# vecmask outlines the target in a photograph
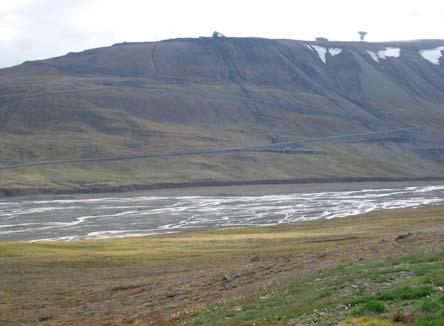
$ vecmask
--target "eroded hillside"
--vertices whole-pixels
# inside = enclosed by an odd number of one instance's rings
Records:
[[[442,52],[444,41],[424,41],[389,43],[323,42],[242,38],[201,38],[171,40],[153,43],[123,43],[46,60],[30,62],[0,71],[0,161],[5,165],[16,162],[105,157],[145,153],[273,144],[295,139],[302,141],[280,151],[251,151],[112,162],[104,162],[32,167],[0,171],[0,181],[3,189],[68,189],[105,188],[124,185],[220,181],[283,180],[306,178],[343,178],[356,177],[387,178],[444,176],[444,142],[444,75]],[[344,141],[305,142],[312,138],[380,132],[389,132],[384,137],[352,137]],[[293,148],[305,148],[306,152],[294,152]],[[409,130],[401,134],[389,131]]]

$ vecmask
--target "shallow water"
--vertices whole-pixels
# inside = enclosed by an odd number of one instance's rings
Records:
[[[260,226],[319,219],[329,219],[359,214],[381,209],[410,208],[444,204],[444,185],[425,186],[392,187],[384,189],[370,189],[346,191],[299,192],[282,194],[250,195],[246,196],[238,195],[186,196],[169,195],[161,196],[150,196],[137,194],[87,198],[80,196],[57,198],[34,199],[26,198],[0,201],[0,240],[5,241],[24,240],[22,241],[92,239],[108,237],[121,237],[151,235],[178,231],[241,226]]]

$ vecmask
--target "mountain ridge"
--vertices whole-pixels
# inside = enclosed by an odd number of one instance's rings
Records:
[[[339,144],[307,144],[306,149],[322,154],[313,155],[288,153],[232,153],[220,156],[184,158],[152,159],[135,162],[97,163],[75,165],[63,167],[28,167],[12,172],[0,172],[1,187],[80,189],[100,185],[119,186],[138,183],[146,184],[271,179],[377,177],[436,177],[444,175],[441,156],[444,151],[444,73],[441,48],[444,42],[440,40],[370,43],[362,42],[276,40],[255,38],[226,38],[173,39],[158,42],[122,43],[44,60],[28,62],[14,67],[0,70],[0,162],[72,159],[217,147],[252,146],[277,143],[301,137],[323,137],[415,127],[422,129],[421,133],[364,142],[357,140]]]

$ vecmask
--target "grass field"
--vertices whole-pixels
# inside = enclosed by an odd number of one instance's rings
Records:
[[[0,243],[0,324],[9,325],[33,324],[52,325],[118,325],[122,324],[149,325],[269,325],[390,325],[396,321],[419,325],[442,325],[444,316],[444,206],[424,209],[382,211],[348,218],[260,228],[231,229],[158,236],[154,237],[65,242],[19,243]]]

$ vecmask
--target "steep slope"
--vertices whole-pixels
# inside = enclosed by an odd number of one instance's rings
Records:
[[[352,137],[340,142],[329,139],[319,142],[296,144],[310,150],[303,154],[288,150],[232,153],[221,155],[161,158],[111,163],[90,163],[0,170],[0,182],[3,189],[28,188],[44,188],[71,189],[139,184],[172,183],[209,181],[357,177],[424,177],[444,175],[444,64],[441,51],[444,40],[384,43],[318,42],[245,38],[200,38],[170,40],[153,43],[123,43],[46,60],[30,62],[0,71],[0,160],[5,165],[12,162],[86,158],[155,152],[269,144],[304,138],[407,130],[401,134],[372,138]]]

